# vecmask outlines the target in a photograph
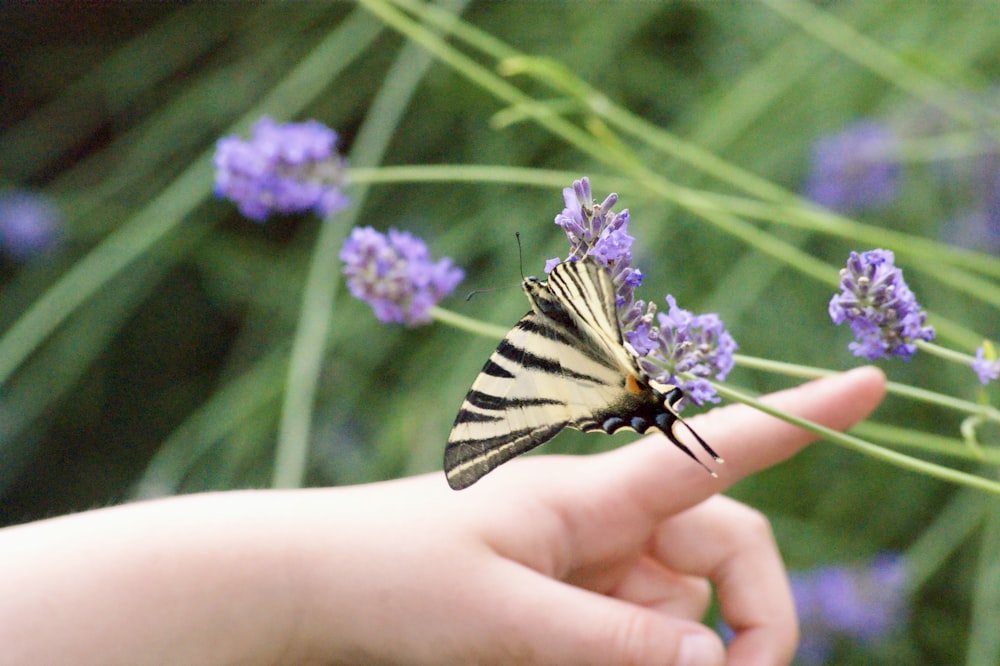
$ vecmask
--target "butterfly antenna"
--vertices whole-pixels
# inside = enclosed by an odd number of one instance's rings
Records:
[[[483,293],[490,293],[496,291],[496,288],[490,288],[488,289],[476,289],[470,292],[466,295],[465,300],[467,302],[471,301],[472,298],[478,294]]]
[[[520,238],[520,232],[515,230],[515,238],[517,243],[519,256],[519,270],[521,275],[522,281],[524,280],[523,263],[523,256],[521,243]]]

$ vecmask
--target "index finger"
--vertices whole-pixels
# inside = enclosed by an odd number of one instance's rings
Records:
[[[725,460],[725,464],[711,464],[718,478],[706,474],[678,451],[661,435],[655,435],[607,454],[605,475],[638,506],[638,510],[656,516],[665,517],[692,506],[721,491],[748,475],[787,459],[816,439],[816,435],[747,406],[738,404],[715,409],[690,420],[690,424]],[[848,372],[826,377],[764,397],[763,401],[779,409],[837,430],[843,430],[866,417],[878,404],[884,395],[885,377],[877,368],[866,366]]]

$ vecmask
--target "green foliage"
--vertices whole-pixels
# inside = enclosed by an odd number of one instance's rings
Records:
[[[382,325],[341,287],[336,253],[351,224],[409,230],[466,269],[467,279],[444,308],[506,328],[525,310],[514,231],[521,231],[525,274],[540,274],[544,259],[567,252],[552,219],[562,208],[561,188],[587,174],[598,198],[614,190],[631,212],[637,264],[648,276],[638,295],[658,302],[670,291],[687,310],[719,312],[746,355],[823,368],[848,368],[847,332],[831,326],[826,308],[848,249],[893,248],[944,342],[969,354],[998,325],[1000,262],[988,254],[950,249],[939,242],[974,194],[943,183],[936,172],[941,146],[915,145],[897,202],[849,220],[804,207],[794,196],[804,181],[813,142],[863,117],[876,117],[948,139],[971,156],[995,153],[999,131],[993,82],[1000,71],[1000,28],[991,3],[827,3],[822,10],[801,3],[446,3],[442,12],[412,0],[368,0],[356,6],[336,3],[59,6],[9,4],[0,9],[6,40],[0,118],[0,187],[40,190],[59,204],[66,222],[57,247],[30,261],[0,260],[0,525],[135,497],[300,482],[312,485],[357,483],[438,469],[453,413],[496,341],[439,324],[417,330]],[[865,559],[886,549],[910,555],[916,575],[910,628],[876,656],[890,663],[995,663],[1000,539],[998,500],[821,442],[784,466],[744,481],[731,493],[769,515],[790,567]],[[226,133],[243,133],[263,114],[286,120],[316,118],[339,132],[349,155],[352,210],[324,221],[302,216],[254,224],[211,196],[213,143]],[[930,448],[935,462],[996,479],[996,455],[974,462],[957,439],[963,414],[921,402],[891,398],[874,419],[897,429],[881,440],[907,453]],[[909,363],[880,362],[893,379],[974,402],[982,396],[972,373],[924,354]],[[793,384],[786,376],[743,366],[730,379],[741,391],[762,392]],[[623,440],[566,433],[544,448],[550,452],[584,452],[621,445]],[[996,446],[996,428],[979,434],[984,451]],[[845,647],[851,659],[875,658],[863,648]],[[470,289],[496,289],[466,301]]]

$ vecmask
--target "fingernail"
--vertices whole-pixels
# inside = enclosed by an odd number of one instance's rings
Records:
[[[711,666],[724,663],[724,652],[721,642],[717,637],[702,633],[694,633],[682,636],[677,658],[676,666]]]

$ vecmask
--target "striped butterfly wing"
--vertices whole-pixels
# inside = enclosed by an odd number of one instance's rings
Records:
[[[613,433],[622,428],[645,432],[651,428],[662,431],[691,457],[697,459],[675,436],[672,429],[678,417],[671,405],[682,396],[678,388],[654,383],[641,371],[623,343],[618,325],[614,287],[606,270],[588,260],[558,264],[545,284],[529,277],[522,285],[533,307],[505,337],[475,380],[456,418],[445,451],[445,473],[452,489],[466,488],[499,465],[547,441],[567,426],[582,430]]]

